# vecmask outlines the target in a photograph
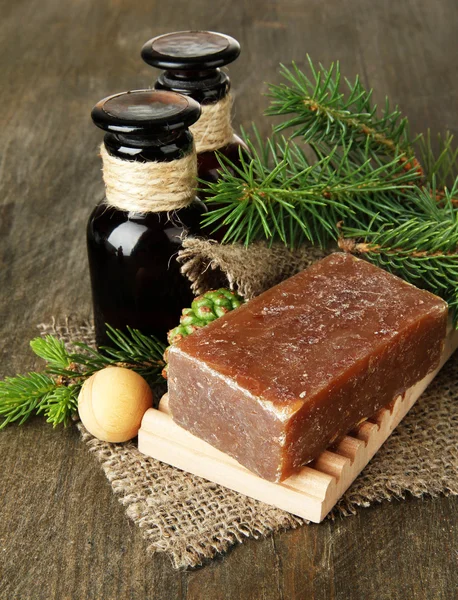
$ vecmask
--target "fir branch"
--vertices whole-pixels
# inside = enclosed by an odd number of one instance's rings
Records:
[[[383,221],[402,222],[411,211],[405,200],[417,185],[424,184],[424,174],[414,154],[408,132],[408,122],[397,108],[391,109],[387,101],[381,116],[377,116],[377,107],[371,102],[372,90],[366,91],[358,80],[351,84],[347,79],[342,86],[339,65],[316,69],[309,57],[310,79],[294,65],[292,69],[282,68],[289,85],[270,86],[272,102],[268,115],[293,115],[290,119],[277,126],[277,131],[292,127],[292,137],[303,136],[317,158],[312,162],[298,143],[273,136],[264,141],[254,129],[254,143],[244,132],[243,136],[250,150],[250,157],[241,152],[238,166],[220,156],[221,176],[217,183],[203,184],[210,211],[203,218],[203,224],[215,231],[225,228],[223,243],[239,241],[247,245],[256,240],[279,241],[292,248],[307,242],[324,247],[338,239],[337,222],[343,220],[347,226],[364,229],[376,216]]]
[[[352,140],[362,141],[368,140],[371,148],[375,153],[388,155],[405,154],[409,159],[415,157],[408,131],[408,121],[401,113],[397,107],[391,109],[388,97],[379,117],[376,106],[372,102],[372,90],[366,90],[357,76],[354,83],[345,78],[342,83],[339,63],[332,64],[328,70],[321,65],[316,69],[311,59],[307,54],[310,78],[293,63],[291,70],[281,64],[281,73],[288,84],[270,85],[268,95],[271,99],[270,108],[266,111],[266,115],[294,115],[275,127],[277,132],[290,128],[294,129],[292,136],[303,136],[307,142],[319,143],[324,142],[329,146]]]
[[[239,241],[247,245],[256,240],[265,239],[271,242],[279,240],[289,247],[296,247],[305,242],[324,246],[338,238],[336,223],[343,219],[355,226],[363,226],[381,211],[394,217],[399,213],[403,196],[417,176],[415,167],[406,170],[402,160],[403,156],[397,155],[389,162],[375,161],[371,158],[369,142],[362,146],[353,141],[346,145],[344,141],[327,155],[320,154],[316,162],[310,162],[302,148],[290,140],[272,138],[263,143],[255,130],[256,144],[243,132],[244,139],[249,147],[250,155],[240,152],[239,167],[220,155],[221,175],[218,182],[206,184],[207,203],[210,210],[203,218],[203,225],[227,228],[223,243]]]
[[[47,423],[52,423],[54,428],[61,423],[66,427],[71,420],[72,416],[76,413],[78,406],[78,396],[81,388],[81,384],[73,384],[66,386],[62,385],[54,388],[43,400],[37,410],[37,414],[44,413]]]
[[[49,335],[43,338],[36,338],[29,343],[33,351],[47,362],[45,373],[32,373],[7,378],[0,383],[0,430],[12,422],[24,423],[30,416],[43,413],[47,420],[55,426],[62,423],[66,426],[76,411],[79,392],[85,380],[97,371],[108,366],[120,366],[132,369],[144,377],[152,385],[162,380],[161,373],[165,363],[162,357],[166,346],[151,336],[146,336],[137,330],[128,328],[126,334],[107,325],[108,335],[113,343],[113,347],[104,347],[99,351],[85,344],[77,342],[70,344],[79,351],[75,351],[67,348],[63,342]]]
[[[2,420],[0,423],[0,430],[10,423],[16,421],[20,424],[24,423],[29,417],[35,414],[47,397],[55,389],[55,380],[47,374],[33,373],[27,375],[21,375],[14,377],[8,377],[3,381],[0,382],[0,417]]]
[[[138,330],[127,327],[127,334],[108,325],[107,326],[107,334],[113,343],[113,347],[102,347],[100,350],[103,355],[114,364],[132,369],[138,373],[147,380],[150,386],[162,381],[161,373],[165,363],[163,359],[163,355],[165,351],[166,345],[154,337],[143,334]]]
[[[34,339],[30,342],[30,346],[35,354],[49,363],[49,366],[65,369],[71,364],[71,360],[63,342],[50,335],[47,335],[43,338],[39,337]]]
[[[119,366],[131,369],[140,374],[151,386],[161,381],[161,372],[165,364],[163,357],[166,345],[152,336],[148,336],[135,329],[128,327],[125,333],[106,324],[108,336],[112,342],[112,346],[102,347],[97,350],[79,341],[71,344],[81,352],[68,352],[68,359],[71,365],[78,366],[76,373],[65,369],[50,368],[53,374],[65,377],[81,378],[85,379],[97,371],[108,366]]]
[[[339,247],[345,251],[364,255],[367,260],[399,276],[409,282],[439,295],[448,302],[456,324],[458,324],[458,212],[453,203],[453,194],[458,188],[458,178],[451,190],[445,190],[442,207],[436,201],[436,188],[424,188],[408,200],[412,211],[409,218],[406,212],[403,222],[397,224],[385,222],[380,225],[380,219],[374,219],[366,228],[360,229],[341,225],[342,236],[339,240]]]
[[[437,139],[437,150],[433,148],[433,143],[430,130],[428,129],[427,133],[419,138],[419,143],[422,160],[426,175],[427,181],[432,185],[433,179],[439,189],[445,187],[454,179],[458,178],[458,147],[453,147],[453,141],[454,137],[448,130],[444,136],[438,134]]]

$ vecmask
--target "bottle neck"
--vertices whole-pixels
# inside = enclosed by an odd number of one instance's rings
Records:
[[[164,90],[176,92],[184,95],[189,96],[201,104],[208,104],[215,103],[223,99],[228,93],[230,89],[230,80],[227,74],[218,69],[213,69],[202,71],[169,70],[160,74],[154,86],[156,90]]]
[[[115,147],[110,151],[105,142],[101,147],[101,155],[103,163],[103,174],[106,190],[106,197],[105,204],[122,211],[132,213],[167,212],[179,210],[187,206],[194,200],[197,180],[197,157],[193,146],[191,151],[174,160],[162,155],[162,160],[154,160],[151,155],[152,148],[140,149],[140,153],[133,157],[125,153],[125,147],[119,148]],[[149,152],[150,156],[141,156]]]
[[[104,144],[107,151],[110,155],[127,161],[136,162],[169,162],[183,158],[193,152],[193,137],[189,130],[182,131],[148,137],[129,134],[111,133],[106,133],[104,137]]]
[[[189,205],[195,197],[197,170],[197,160],[192,136],[188,130],[140,138],[134,134],[106,133],[101,149],[103,165],[103,173],[106,189],[106,204],[121,211],[132,213],[167,212],[181,209]]]

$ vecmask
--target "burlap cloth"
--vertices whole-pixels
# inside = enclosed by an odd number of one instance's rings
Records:
[[[297,527],[307,522],[302,519],[142,455],[137,449],[135,441],[123,444],[113,444],[97,441],[79,423],[82,438],[101,465],[113,489],[126,509],[127,514],[140,528],[151,552],[168,552],[176,568],[194,567],[202,564],[248,538],[260,538],[277,531]],[[458,495],[458,356],[454,355],[449,362],[336,506],[329,517],[354,514],[358,508],[386,500],[405,498],[409,494],[415,496]],[[248,298],[302,269],[322,255],[317,251],[303,250],[292,253],[279,246],[270,249],[262,244],[252,245],[248,251],[239,246],[223,246],[198,240],[188,240],[182,256],[185,271],[198,292],[223,284],[231,286]],[[92,325],[77,323],[68,319],[62,323],[41,326],[42,332],[55,334],[66,340],[81,340],[93,344],[94,334]]]

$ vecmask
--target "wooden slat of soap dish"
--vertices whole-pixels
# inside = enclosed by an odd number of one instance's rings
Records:
[[[359,425],[337,445],[325,451],[314,461],[281,483],[273,483],[265,480],[252,473],[231,457],[198,438],[174,423],[169,413],[167,394],[160,402],[159,410],[149,409],[144,416],[138,438],[138,447],[141,452],[168,464],[287,511],[314,522],[321,522],[392,432],[433,379],[446,361],[458,346],[458,332],[452,331],[447,337],[440,367],[397,398],[390,407],[382,409],[372,418]]]

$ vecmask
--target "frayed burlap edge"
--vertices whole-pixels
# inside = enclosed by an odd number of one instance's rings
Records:
[[[139,452],[135,442],[123,444],[110,444],[97,440],[86,431],[82,424],[77,423],[83,440],[100,463],[114,492],[125,507],[127,515],[138,525],[147,543],[148,552],[166,552],[170,557],[175,568],[192,568],[228,551],[230,547],[249,538],[259,539],[277,531],[294,528],[302,524],[303,520],[280,510],[257,501],[145,456]]]
[[[240,244],[221,245],[214,241],[197,238],[187,238],[183,243],[183,248],[179,253],[179,260],[182,264],[182,271],[189,280],[195,294],[201,294],[211,289],[222,286],[227,287],[237,292],[245,298],[250,299],[304,269],[314,262],[324,257],[327,253],[315,247],[305,247],[291,251],[281,244],[276,244],[269,246],[264,242],[256,242],[247,247]]]
[[[108,444],[94,438],[78,423],[83,440],[100,463],[113,489],[126,509],[127,515],[139,526],[151,552],[167,552],[176,568],[188,568],[200,565],[249,538],[258,539],[279,531],[294,528],[306,522],[302,519],[142,455],[134,442],[123,444]],[[444,495],[458,495],[458,358],[455,354],[391,436],[334,508],[329,518],[352,515],[361,507],[366,507],[385,500],[402,499],[410,494],[417,497]],[[307,250],[291,253],[283,247],[268,248],[265,244],[257,244],[248,251],[240,246],[222,246],[201,240],[187,240],[181,255],[184,270],[199,293],[221,285],[229,285],[248,299],[300,270],[322,256],[321,252]],[[39,325],[43,334],[52,333],[65,341],[78,340],[93,344],[94,332],[91,324],[67,319],[63,322]]]

